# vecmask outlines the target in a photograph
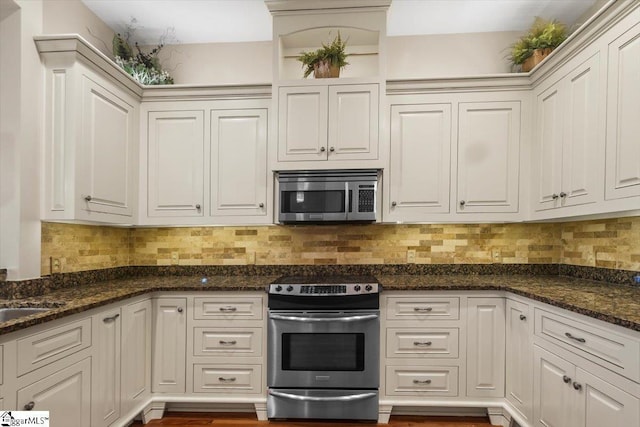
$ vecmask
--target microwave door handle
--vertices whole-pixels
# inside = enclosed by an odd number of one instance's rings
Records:
[[[368,399],[376,396],[376,393],[365,393],[353,395],[330,397],[325,397],[303,396],[280,392],[272,390],[267,391],[271,395],[284,398],[301,401],[326,402],[345,402]]]
[[[313,317],[291,316],[285,316],[277,314],[270,314],[269,317],[270,319],[290,321],[305,322],[349,322],[369,320],[380,318],[378,314],[362,315],[357,316],[335,317]]]
[[[349,215],[351,211],[351,204],[350,189],[350,185],[348,181],[346,181],[345,184],[345,220],[349,219]]]

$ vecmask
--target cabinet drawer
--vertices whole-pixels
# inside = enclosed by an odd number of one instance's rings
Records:
[[[262,392],[261,375],[261,365],[226,365],[194,364],[193,392],[198,393],[229,393],[258,394]]]
[[[450,298],[444,297],[425,297],[389,297],[387,300],[387,319],[392,320],[408,320],[417,319],[446,320],[455,320],[459,319],[459,307],[460,305],[459,298],[454,297]]]
[[[262,328],[218,328],[196,327],[194,330],[194,342],[193,355],[196,356],[261,356],[262,352]]]
[[[234,319],[259,320],[263,318],[263,301],[262,297],[205,297],[201,298],[195,298],[194,303],[194,320],[213,319]]]
[[[435,366],[431,367],[417,366],[386,366],[386,394],[400,396],[404,395],[411,396],[458,396],[458,366]]]
[[[387,331],[387,337],[386,354],[387,358],[402,357],[423,357],[454,358],[458,358],[459,334],[458,328],[447,328],[437,329],[433,328],[425,329],[413,329],[407,328],[399,329],[390,327]]]
[[[640,380],[640,342],[604,329],[600,329],[595,326],[576,320],[554,314],[540,309],[535,309],[535,335],[566,348],[582,356],[593,360],[635,381]]]
[[[17,366],[18,376],[20,376],[77,352],[89,347],[91,344],[91,317],[86,319],[68,324],[60,327],[47,330],[37,334],[20,339],[17,343],[18,361]]]

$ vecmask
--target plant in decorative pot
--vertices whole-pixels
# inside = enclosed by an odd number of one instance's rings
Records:
[[[521,65],[522,72],[527,72],[531,70],[567,38],[567,30],[565,25],[555,20],[549,21],[536,17],[528,32],[512,45],[510,57],[511,62],[516,65]]]
[[[315,51],[307,52],[302,52],[297,59],[306,67],[304,73],[304,78],[308,77],[313,72],[315,78],[320,78],[339,77],[340,69],[347,65],[346,58],[349,55],[345,53],[346,41],[342,41],[339,31],[337,37],[328,45],[323,43],[321,48]]]

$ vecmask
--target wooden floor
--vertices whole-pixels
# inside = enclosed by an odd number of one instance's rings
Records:
[[[168,412],[163,419],[152,421],[145,426],[183,426],[246,427],[260,426],[265,427],[372,427],[376,426],[395,427],[490,427],[489,419],[480,417],[432,417],[410,416],[392,416],[389,424],[375,424],[363,422],[331,422],[271,421],[259,421],[255,418],[255,414],[227,413],[190,413]],[[135,422],[132,426],[142,426],[141,422]]]

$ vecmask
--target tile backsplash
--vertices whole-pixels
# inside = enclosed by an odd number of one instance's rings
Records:
[[[439,224],[435,225],[395,224],[213,227],[150,228],[126,229],[112,227],[42,223],[42,274],[47,275],[51,270],[51,258],[61,260],[61,272],[69,272],[132,265],[236,265],[401,264],[407,263],[407,252],[415,249],[415,262],[419,264],[484,264],[493,262],[515,264],[564,264],[601,267],[640,271],[640,217],[560,223],[472,224]]]

